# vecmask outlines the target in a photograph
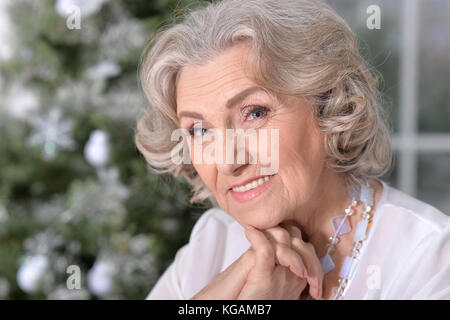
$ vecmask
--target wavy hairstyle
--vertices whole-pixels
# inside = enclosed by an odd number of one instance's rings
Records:
[[[183,177],[194,187],[191,202],[200,202],[208,198],[217,204],[213,194],[203,183],[192,164],[174,164],[171,160],[171,151],[181,144],[170,139],[173,130],[179,128],[176,112],[176,89],[180,70],[187,65],[203,65],[228,48],[244,41],[250,43],[250,52],[246,62],[251,72],[249,76],[255,83],[277,94],[305,97],[310,102],[319,127],[325,138],[326,165],[338,172],[343,172],[347,183],[364,183],[368,179],[382,176],[392,168],[392,151],[389,129],[377,86],[379,74],[370,68],[359,53],[358,43],[352,31],[344,20],[330,7],[317,0],[223,0],[186,9],[180,19],[162,27],[151,39],[144,53],[140,69],[140,80],[148,102],[145,112],[138,121],[135,138],[136,145],[145,158],[154,173],[170,173],[177,177]]]

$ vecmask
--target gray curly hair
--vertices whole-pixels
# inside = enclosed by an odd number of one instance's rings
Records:
[[[368,179],[382,176],[390,170],[392,163],[392,150],[389,130],[377,85],[379,77],[377,72],[372,70],[360,55],[356,38],[346,22],[332,8],[317,0],[224,0],[197,6],[193,9],[187,9],[180,22],[174,22],[161,28],[150,41],[140,68],[140,80],[149,104],[137,124],[135,143],[154,173],[170,173],[177,177],[183,177],[194,187],[191,202],[200,202],[208,198],[217,204],[211,191],[205,186],[192,164],[174,164],[171,160],[171,151],[180,144],[170,139],[172,131],[179,128],[176,110],[176,89],[181,67],[188,65],[202,65],[233,45],[246,41],[250,43],[250,55],[259,59],[246,59],[255,83],[277,94],[305,97],[311,104],[319,127],[325,138],[325,150],[328,157],[326,165],[338,172],[343,172],[347,183],[365,183]]]

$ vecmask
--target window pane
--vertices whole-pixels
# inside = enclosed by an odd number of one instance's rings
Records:
[[[393,152],[393,162],[394,162],[390,172],[389,172],[382,177],[380,179],[384,181],[391,186],[395,188],[398,188],[398,165],[399,153],[397,152]]]
[[[446,0],[429,0],[421,3],[419,18],[419,109],[419,129],[423,132],[445,132],[450,133],[450,18],[450,1]]]
[[[391,127],[394,132],[398,132],[399,125],[398,116],[399,96],[400,88],[398,76],[399,76],[401,37],[401,9],[402,1],[382,0],[357,0],[329,0],[325,1],[332,6],[347,22],[357,37],[360,43],[360,50],[371,66],[381,73],[383,79],[380,83],[379,88],[382,92],[384,96],[384,106],[388,112]],[[367,24],[368,19],[367,8],[372,5],[376,5],[380,8],[381,22],[381,29],[368,29]]]
[[[448,215],[450,215],[450,153],[443,154],[419,154],[418,175],[418,198],[423,201],[428,203],[434,206]]]

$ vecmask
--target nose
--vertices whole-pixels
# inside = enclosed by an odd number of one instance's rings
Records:
[[[240,164],[236,162],[236,160],[232,163],[216,163],[217,171],[220,173],[224,175],[230,176],[234,176],[239,174],[247,164]]]
[[[223,153],[216,158],[216,165],[218,172],[224,175],[233,176],[238,175],[249,165],[250,161],[250,154],[246,147],[246,143],[243,145],[237,143],[238,136],[232,131],[228,131],[228,135],[222,130],[219,132],[217,132],[218,136],[216,142],[218,145],[216,150]]]

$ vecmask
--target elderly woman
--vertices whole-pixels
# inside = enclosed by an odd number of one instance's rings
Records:
[[[187,13],[182,21],[159,32],[151,43],[141,70],[141,81],[149,103],[148,110],[137,123],[136,144],[153,170],[185,178],[193,187],[193,202],[210,199],[214,206],[203,214],[195,224],[188,243],[179,249],[173,261],[150,292],[147,299],[450,299],[450,240],[449,217],[437,209],[390,186],[379,178],[391,169],[392,156],[389,132],[377,93],[377,78],[360,56],[355,38],[345,21],[326,5],[316,0],[226,0],[208,4]],[[242,131],[231,137],[233,143],[247,131],[256,132],[256,141],[244,134],[244,144],[228,143],[225,132],[234,132]],[[258,146],[269,145],[268,162],[262,160]],[[205,161],[207,147],[213,148],[214,161]],[[187,145],[187,156],[173,157]],[[217,153],[231,155],[232,161],[225,161]],[[237,154],[244,155],[239,162]]]

